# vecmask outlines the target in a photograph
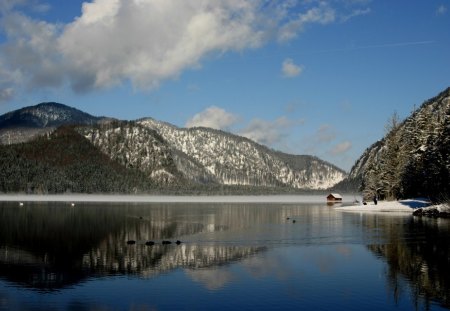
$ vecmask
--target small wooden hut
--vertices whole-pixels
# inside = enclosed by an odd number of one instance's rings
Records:
[[[327,201],[330,202],[341,202],[343,198],[342,197],[340,194],[334,193],[330,193],[327,197]]]

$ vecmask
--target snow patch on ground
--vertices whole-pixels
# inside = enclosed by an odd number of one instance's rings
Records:
[[[436,209],[440,212],[443,213],[450,213],[450,204],[437,204],[439,205],[435,205],[424,208],[423,210]]]
[[[357,205],[345,206],[334,208],[337,210],[343,211],[366,212],[405,212],[412,213],[414,209],[419,208],[427,207],[431,204],[429,200],[421,198],[411,199],[396,201],[379,201],[377,205],[371,202],[366,205]]]

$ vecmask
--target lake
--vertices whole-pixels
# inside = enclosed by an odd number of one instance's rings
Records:
[[[409,214],[371,213],[353,213],[338,211],[325,203],[193,203],[124,203],[78,203],[73,207],[65,202],[26,202],[21,206],[16,202],[0,202],[0,310],[292,310],[450,310],[450,219],[415,218]],[[163,246],[162,241],[173,242]],[[152,240],[155,245],[145,245]]]

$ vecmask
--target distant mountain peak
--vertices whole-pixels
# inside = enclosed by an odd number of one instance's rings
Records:
[[[26,128],[41,128],[56,127],[69,124],[76,124],[89,125],[98,122],[100,118],[96,117],[72,107],[66,106],[66,105],[54,102],[45,102],[34,106],[30,106],[19,109],[0,116],[0,129],[10,128],[14,127],[19,128],[21,127]]]

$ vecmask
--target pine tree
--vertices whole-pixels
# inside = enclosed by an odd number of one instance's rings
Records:
[[[400,164],[402,156],[401,153],[401,149],[399,127],[400,123],[398,114],[395,111],[385,126],[386,134],[384,146],[382,150],[379,162],[380,162],[379,175],[379,189],[378,193],[381,199],[393,199],[398,197],[400,186],[400,176],[402,168]]]

